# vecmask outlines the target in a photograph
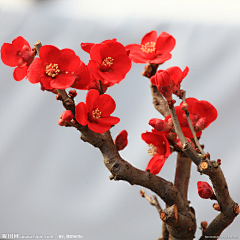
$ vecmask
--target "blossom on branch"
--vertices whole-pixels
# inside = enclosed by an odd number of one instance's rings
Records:
[[[27,74],[27,69],[34,59],[35,55],[35,52],[31,50],[31,48],[29,44],[23,37],[19,36],[12,41],[12,44],[6,43],[3,44],[1,48],[1,59],[4,64],[9,66],[12,67],[16,67],[13,72],[13,76],[16,81],[19,81],[23,79]]]
[[[126,147],[128,143],[128,139],[127,138],[128,134],[126,130],[124,130],[120,132],[114,140],[114,144],[116,145],[118,151],[122,150]]]
[[[204,182],[198,181],[197,184],[198,189],[198,193],[201,198],[208,199],[213,195],[213,190],[211,186],[206,182]]]
[[[141,44],[132,44],[125,46],[126,49],[131,51],[130,52],[129,56],[132,61],[136,63],[146,63],[159,64],[163,63],[171,58],[172,55],[170,53],[173,49],[175,47],[176,41],[174,37],[165,32],[161,32],[158,37],[156,31],[152,31],[148,33],[142,38]]]
[[[93,75],[95,79],[103,81],[105,80],[113,84],[118,83],[123,79],[124,79],[127,73],[131,67],[131,61],[128,56],[127,52],[122,44],[113,39],[114,40],[107,40],[99,44],[90,45],[89,50],[91,59],[88,64],[88,69]]]
[[[88,92],[86,96],[86,103],[82,102],[79,103],[75,108],[75,117],[78,123],[84,126],[88,125],[89,129],[90,129],[94,132],[99,133],[103,133],[107,131],[112,127],[110,126],[117,124],[120,120],[121,119],[109,115],[115,110],[116,106],[115,102],[111,96],[106,94],[99,95],[98,91],[94,89],[93,89],[89,91]]]
[[[166,160],[170,154],[170,148],[169,143],[164,132],[159,132],[155,130],[151,130],[153,131],[151,132],[142,133],[141,137],[149,146],[148,152],[153,156],[149,162],[148,165],[145,170],[150,170],[151,173],[155,175],[159,173],[163,166]]]
[[[182,81],[186,76],[190,68],[186,67],[183,72],[179,67],[174,66],[165,70],[159,70],[155,75],[150,78],[151,83],[157,87],[160,92],[166,99],[169,103],[172,99],[172,94],[179,96],[181,95],[180,88],[181,83]]]
[[[211,104],[207,101],[201,100],[200,101],[194,98],[188,98],[187,97],[186,102],[188,105],[188,109],[191,121],[194,128],[196,132],[203,130],[209,126],[212,121],[216,120],[218,114],[216,108]],[[184,112],[184,115],[183,115],[185,123],[186,123],[186,115]],[[182,105],[183,103],[179,104]]]
[[[39,54],[39,58],[36,58],[30,66],[27,73],[28,80],[32,83],[36,83],[40,82],[43,87],[47,90],[58,89],[65,89],[71,86],[75,81],[75,77],[73,73],[79,66],[81,61],[79,57],[75,53],[72,49],[64,49],[60,50],[56,47],[51,45],[45,45],[40,48]]]

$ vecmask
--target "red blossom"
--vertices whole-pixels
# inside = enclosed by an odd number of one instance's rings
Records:
[[[149,169],[151,173],[155,175],[159,173],[163,166],[166,160],[170,154],[170,148],[169,143],[164,132],[159,132],[155,130],[152,130],[152,132],[147,132],[142,134],[141,136],[142,138],[149,146],[148,152],[153,156],[149,162],[147,167],[146,170],[148,170]]]
[[[198,193],[201,198],[208,199],[213,195],[213,190],[211,186],[206,182],[204,182],[198,181],[197,184],[198,189]]]
[[[124,130],[120,132],[117,136],[114,141],[114,143],[116,146],[118,151],[122,150],[126,147],[128,143],[128,139],[127,138],[128,134],[126,130]]]
[[[69,87],[74,83],[75,79],[73,72],[79,67],[80,63],[80,58],[76,55],[74,51],[70,49],[64,49],[60,50],[54,46],[50,45],[45,45],[40,48],[39,54],[39,58],[36,58],[30,66],[27,74],[28,78],[31,83],[36,83],[40,82],[46,90],[59,89],[65,89]]]
[[[187,98],[186,101],[189,107],[188,109],[190,116],[190,117],[192,124],[196,131],[204,130],[206,128],[210,125],[210,123],[216,120],[218,114],[216,109],[213,105],[206,101],[202,100],[200,100],[200,101],[194,98]],[[186,115],[184,113],[184,119],[186,119]],[[182,102],[181,105],[183,104]]]
[[[184,136],[189,138],[193,138],[193,136],[189,127],[188,124],[185,113],[181,108],[180,106],[176,106],[175,109],[178,119],[180,125],[183,132]],[[171,115],[169,115],[163,120],[166,121],[167,123],[172,122]],[[198,131],[197,133],[196,131],[196,136],[199,137],[201,136],[202,132],[203,131]]]
[[[141,44],[131,44],[124,47],[129,50],[130,50],[130,52],[129,56],[132,61],[136,63],[146,63],[159,64],[163,63],[171,58],[172,55],[170,53],[173,49],[175,47],[176,41],[173,36],[165,32],[161,32],[158,37],[156,31],[152,31],[148,33],[142,38]]]
[[[156,86],[161,93],[166,99],[169,103],[172,99],[172,94],[179,96],[181,95],[180,89],[182,80],[184,79],[190,69],[187,66],[183,72],[182,72],[180,68],[175,66],[176,67],[172,67],[165,70],[159,70],[155,75],[150,78],[151,83]]]
[[[123,79],[124,79],[127,73],[131,67],[131,61],[127,54],[126,50],[122,44],[113,39],[114,40],[107,40],[99,44],[96,44],[91,47],[89,47],[90,51],[90,55],[91,59],[88,64],[89,71],[92,73],[95,79],[103,81],[105,80],[113,84],[118,83]]]
[[[27,74],[27,69],[34,59],[35,55],[35,51],[31,51],[31,48],[29,44],[23,37],[19,36],[12,41],[12,44],[6,43],[3,44],[1,48],[1,58],[3,63],[11,67],[16,67],[13,72],[13,76],[16,81],[19,81],[23,79]]]
[[[97,133],[103,133],[107,131],[112,127],[110,126],[117,124],[120,120],[119,118],[111,116],[110,115],[115,109],[116,105],[115,102],[111,96],[106,94],[103,94],[99,96],[99,92],[97,90],[93,89],[89,91],[88,92],[86,96],[86,103],[82,102],[79,103],[75,108],[75,116],[78,123],[84,126],[88,125],[89,129]]]

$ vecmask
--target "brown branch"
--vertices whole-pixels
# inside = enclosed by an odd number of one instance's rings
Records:
[[[183,152],[198,166],[200,163],[202,159],[199,157],[195,150],[191,145],[186,139],[181,129],[177,116],[175,109],[173,106],[169,106],[169,109],[174,126],[175,130],[176,133],[178,137],[181,142],[183,147],[182,148]]]
[[[153,102],[155,109],[161,114],[165,117],[167,117],[170,113],[169,114],[169,109],[168,109],[166,100],[164,99],[162,95],[159,91],[155,85],[151,84],[150,86]]]
[[[191,164],[192,163],[191,159],[184,154],[180,153],[177,153],[177,160],[175,176],[175,180],[174,184],[178,189],[180,192],[183,198],[186,202],[187,207],[188,205],[187,196],[188,192],[189,178],[190,180]]]
[[[192,125],[192,124],[189,114],[188,110],[186,111],[185,112],[187,119],[188,124],[191,131],[194,139],[195,145],[197,145],[198,148],[202,155],[205,155],[206,154],[199,143],[198,139],[197,139],[195,131]],[[186,93],[187,92],[183,91],[182,99],[184,103],[186,103],[186,99],[185,97]]]

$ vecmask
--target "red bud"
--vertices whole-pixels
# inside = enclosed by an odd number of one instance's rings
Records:
[[[66,122],[70,122],[73,118],[73,114],[72,114],[71,110],[67,110],[63,112],[61,116],[62,120]]]
[[[199,119],[196,123],[195,128],[197,128],[197,130],[203,130],[207,127],[208,123],[208,119],[205,117],[203,117]]]
[[[116,138],[115,137],[114,143],[116,146],[118,151],[122,150],[126,147],[128,143],[128,139],[127,138],[128,134],[126,130],[124,130],[120,132]]]
[[[213,192],[213,190],[211,186],[206,182],[204,182],[198,181],[197,184],[198,189],[198,193],[201,198],[208,199],[212,196]]]
[[[171,128],[165,121],[160,119],[154,118],[153,118],[149,121],[149,125],[150,125],[158,131],[163,131],[170,130]]]

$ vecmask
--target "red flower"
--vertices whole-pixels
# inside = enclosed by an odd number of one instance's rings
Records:
[[[80,62],[80,64],[78,68],[74,71],[75,79],[75,80],[71,87],[82,90],[87,90],[92,80],[90,73],[86,65],[82,62]]]
[[[157,38],[157,33],[156,31],[152,31],[148,33],[142,38],[141,44],[132,44],[125,46],[125,48],[130,50],[130,52],[129,56],[132,61],[136,63],[147,63],[160,64],[170,59],[172,55],[170,53],[173,49],[176,43],[174,37],[165,32],[161,32]]]
[[[30,66],[27,74],[28,78],[31,83],[36,83],[41,82],[41,83],[45,89],[50,90],[54,88],[57,89],[65,89],[71,86],[75,82],[75,77],[72,73],[79,67],[80,63],[80,58],[76,55],[74,51],[70,49],[64,49],[60,50],[54,46],[50,45],[45,45],[40,48],[39,54],[39,58],[36,58]]]
[[[32,62],[34,60],[35,54],[31,49],[30,45],[29,44],[23,37],[19,36],[12,41],[12,44],[6,43],[3,44],[1,48],[1,58],[4,64],[13,67],[17,66],[14,70],[13,74],[14,80],[18,81],[22,80],[27,74],[27,70],[29,66]]]
[[[204,182],[198,181],[197,184],[198,189],[198,193],[201,198],[207,199],[211,197],[213,193],[213,190],[211,186],[206,182]]]
[[[107,131],[111,128],[111,125],[113,125],[117,124],[120,120],[119,118],[110,116],[110,114],[114,111],[116,106],[115,102],[112,97],[106,94],[103,94],[99,96],[99,92],[97,90],[93,89],[89,91],[88,92],[86,96],[86,105],[84,102],[80,102],[75,108],[75,116],[78,123],[84,126],[88,125],[89,129],[97,133],[103,133]]]
[[[119,83],[125,76],[131,67],[131,61],[127,54],[126,50],[122,44],[113,39],[114,40],[107,40],[99,44],[96,44],[90,48],[90,55],[91,59],[88,65],[89,70],[97,80],[102,80],[100,81],[106,80],[110,83]]]
[[[114,143],[116,146],[118,151],[122,150],[126,147],[128,143],[128,139],[127,138],[128,134],[126,130],[124,130],[120,132],[117,136],[114,141]]]
[[[163,166],[167,158],[170,154],[170,148],[169,143],[166,137],[165,133],[152,130],[152,132],[147,132],[142,134],[141,136],[142,138],[149,146],[148,152],[153,156],[149,162],[147,167],[146,168],[147,171],[149,169],[151,173],[155,175],[159,173]]]
[[[172,93],[178,96],[180,96],[180,86],[183,79],[185,78],[189,71],[189,69],[190,68],[186,67],[183,72],[179,67],[175,66],[173,67],[171,67],[165,70],[169,75],[170,79],[174,82],[172,89]]]
[[[167,101],[171,101],[172,99],[172,94],[174,94],[178,96],[180,96],[180,85],[182,81],[188,73],[189,69],[187,66],[183,72],[182,72],[180,68],[175,66],[170,68],[169,68],[164,71],[165,70],[159,70],[155,75],[150,78],[151,83],[156,86],[161,93],[166,99]]]
[[[188,109],[190,116],[191,121],[193,126],[195,129],[195,131],[199,131],[204,129],[209,126],[211,122],[212,122],[216,119],[218,114],[217,111],[213,105],[206,101],[201,100],[201,101],[198,100],[194,98],[187,98],[186,101],[188,105]],[[186,115],[184,113],[184,119],[186,119]]]
[[[161,94],[165,97],[168,102],[172,100],[172,87],[174,86],[174,82],[171,79],[169,75],[166,71],[162,70],[159,70],[155,75],[150,78],[151,83],[156,86]]]

